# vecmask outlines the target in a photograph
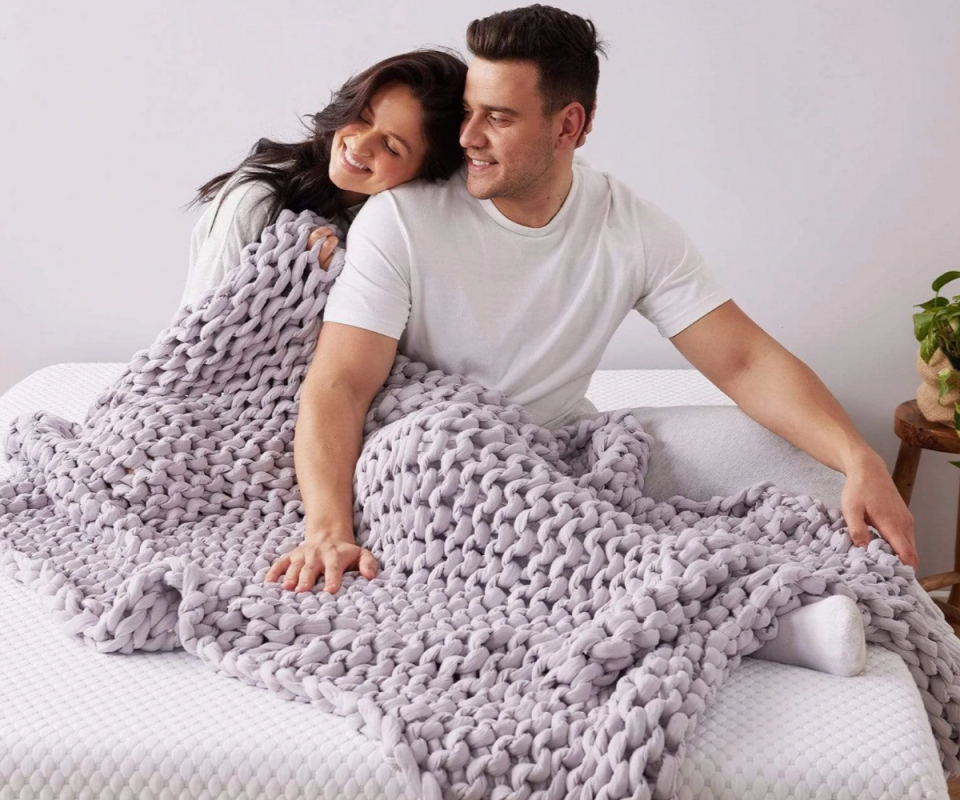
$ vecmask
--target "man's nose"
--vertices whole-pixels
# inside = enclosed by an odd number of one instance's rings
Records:
[[[476,117],[471,118],[463,121],[461,127],[460,140],[460,144],[462,148],[481,147],[485,144],[485,139],[478,123],[476,123]]]

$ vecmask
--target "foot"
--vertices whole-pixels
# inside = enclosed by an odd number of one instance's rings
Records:
[[[846,595],[830,595],[822,600],[800,607],[780,616],[777,636],[752,653],[752,657],[811,669],[839,676],[849,677],[861,674],[865,668],[866,654],[865,634],[857,603]]]

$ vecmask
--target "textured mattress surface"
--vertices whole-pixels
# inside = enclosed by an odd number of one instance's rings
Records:
[[[218,674],[185,652],[114,655],[96,653],[69,637],[50,617],[40,595],[7,575],[0,578],[0,715],[0,800],[40,797],[327,798],[407,798],[379,742],[351,729],[343,719]],[[878,645],[869,644],[864,675],[842,678],[747,657],[722,688],[693,733],[683,769],[684,798],[947,798],[946,785],[920,695],[902,659]],[[122,372],[123,364],[61,364],[33,373],[0,397],[0,436],[14,415],[41,408],[78,421],[96,394]],[[597,372],[588,395],[599,408],[683,405],[726,405],[732,402],[693,370]],[[10,473],[0,457],[0,477]]]

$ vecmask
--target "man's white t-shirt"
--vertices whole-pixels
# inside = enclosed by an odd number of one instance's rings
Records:
[[[572,421],[579,412],[594,409],[584,396],[608,343],[630,310],[634,308],[655,325],[662,337],[671,337],[731,298],[677,222],[654,205],[636,196],[624,183],[581,162],[574,162],[572,187],[561,209],[548,224],[537,229],[520,225],[505,217],[491,200],[477,200],[466,191],[466,168],[441,185],[415,181],[370,197],[348,230],[345,266],[330,290],[323,320],[364,328],[398,340],[398,351],[412,359],[503,391],[510,401],[524,404],[536,423],[550,428]]]

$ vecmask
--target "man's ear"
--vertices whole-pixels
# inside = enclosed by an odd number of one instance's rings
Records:
[[[595,98],[590,116],[582,133],[576,145],[577,148],[581,147],[586,141],[586,137],[592,131],[593,123],[597,108],[597,102]]]
[[[558,112],[560,123],[559,139],[556,145],[560,148],[579,146],[578,142],[582,137],[581,132],[585,125],[589,124],[583,106],[579,102],[573,101]]]

